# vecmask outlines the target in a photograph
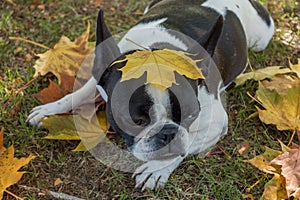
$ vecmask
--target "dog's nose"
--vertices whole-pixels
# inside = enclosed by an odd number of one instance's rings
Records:
[[[176,134],[178,131],[178,126],[177,126],[173,124],[165,124],[163,128],[159,131],[160,132],[156,134],[157,139],[158,138],[166,144],[170,143],[174,138]]]

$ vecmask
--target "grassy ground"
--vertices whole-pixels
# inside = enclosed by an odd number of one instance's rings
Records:
[[[74,153],[70,151],[76,147],[77,142],[65,141],[49,141],[41,138],[48,133],[44,130],[37,130],[24,122],[31,108],[39,104],[31,95],[47,85],[47,78],[40,78],[29,87],[18,95],[4,108],[0,108],[0,128],[5,127],[5,146],[14,144],[17,156],[27,156],[32,153],[37,156],[24,170],[28,171],[18,184],[39,188],[45,188],[53,191],[62,192],[86,199],[123,199],[144,198],[161,199],[165,198],[200,199],[242,199],[242,194],[251,193],[258,198],[263,190],[263,186],[270,178],[242,161],[262,153],[264,145],[274,148],[280,148],[277,142],[278,138],[287,143],[291,133],[278,131],[272,126],[266,126],[256,118],[246,120],[249,115],[255,112],[255,104],[245,92],[249,91],[253,95],[256,87],[256,83],[249,81],[244,87],[232,88],[227,92],[227,108],[230,119],[230,125],[228,135],[204,158],[199,156],[187,158],[173,174],[165,188],[157,191],[147,191],[142,193],[134,189],[134,181],[130,178],[131,174],[116,171],[105,166],[96,160],[88,153]],[[1,105],[14,95],[16,91],[32,78],[34,71],[32,67],[35,60],[34,55],[45,50],[27,43],[7,40],[9,36],[23,37],[51,47],[58,41],[61,35],[65,35],[73,39],[86,29],[86,25],[89,20],[94,30],[97,10],[90,1],[48,1],[44,4],[40,4],[40,1],[14,1],[15,5],[7,1],[0,1],[0,61],[0,97]],[[294,8],[294,1],[279,2],[275,1],[268,1],[268,6],[276,22],[277,30],[272,42],[264,52],[258,53],[250,52],[250,61],[253,67],[258,68],[273,65],[286,65],[289,57],[293,61],[300,57],[299,42],[300,37],[299,18],[300,8]],[[108,25],[114,33],[125,31],[137,21],[148,1],[122,0],[107,0],[102,3]],[[47,199],[34,192],[23,190],[16,185],[9,188],[9,190],[26,199]],[[248,154],[242,156],[238,156],[237,145],[247,141],[251,148]],[[59,178],[63,180],[62,184],[55,186],[53,182]],[[246,190],[258,180],[262,180],[250,191]],[[10,196],[5,195],[3,199],[14,199]],[[225,153],[219,153],[221,147]],[[93,33],[90,40],[94,40]]]

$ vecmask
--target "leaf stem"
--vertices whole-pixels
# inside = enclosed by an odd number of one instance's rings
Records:
[[[125,40],[130,42],[139,47],[145,50],[150,50],[150,49],[143,46],[139,44],[128,38],[125,38]]]
[[[48,49],[46,50],[50,50],[52,49],[42,44],[23,38],[19,37],[9,37],[10,40],[17,40],[26,42],[40,47],[43,48]]]
[[[5,190],[5,192],[17,199],[20,200],[24,200],[24,199],[18,196],[11,192],[7,190]]]

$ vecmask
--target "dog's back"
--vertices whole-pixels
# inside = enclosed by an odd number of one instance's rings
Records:
[[[274,26],[273,22],[265,8],[255,1],[249,0],[210,0],[206,1],[202,0],[154,0],[148,7],[142,20],[136,26],[132,28],[124,38],[132,38],[139,44],[146,47],[164,47],[177,48],[186,51],[191,51],[190,48],[194,45],[189,43],[192,41],[173,33],[177,32],[190,38],[202,46],[213,59],[222,77],[225,86],[232,82],[237,75],[244,71],[247,64],[247,49],[250,48],[257,51],[263,50],[267,45],[273,34]],[[119,45],[123,52],[136,49],[135,45],[121,40]]]

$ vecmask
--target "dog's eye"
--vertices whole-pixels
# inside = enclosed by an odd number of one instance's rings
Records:
[[[137,125],[141,125],[145,124],[145,120],[141,119],[137,120],[136,123]]]
[[[134,120],[135,123],[140,126],[146,126],[149,122],[149,121],[146,116],[142,116],[138,119]]]

